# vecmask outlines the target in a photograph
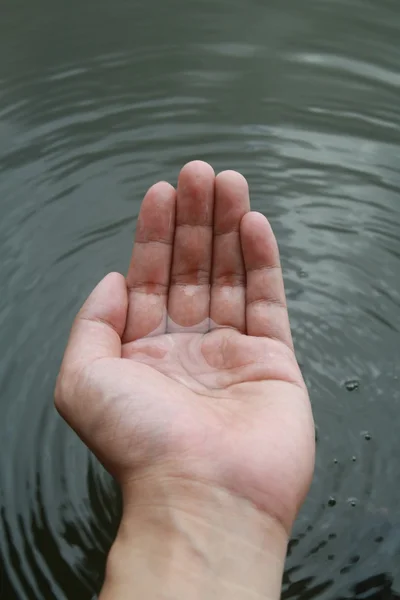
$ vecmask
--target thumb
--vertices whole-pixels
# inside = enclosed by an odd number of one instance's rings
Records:
[[[128,298],[125,278],[120,273],[110,273],[97,285],[82,307],[74,321],[62,364],[61,371],[65,373],[74,373],[98,359],[110,357],[121,357],[121,339],[126,323],[128,303]]]

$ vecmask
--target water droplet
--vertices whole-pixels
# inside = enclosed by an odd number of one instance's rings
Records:
[[[336,500],[335,498],[331,496],[328,501],[328,506],[333,507],[336,505]]]
[[[353,379],[354,380],[349,380],[345,381],[345,384],[344,384],[347,391],[352,392],[359,389],[360,385],[360,384],[359,380]]]
[[[353,507],[357,506],[358,502],[357,498],[348,498],[348,501],[347,499],[348,505],[349,503],[351,507]]]

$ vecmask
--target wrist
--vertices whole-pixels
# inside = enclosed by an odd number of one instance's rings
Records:
[[[137,481],[123,490],[124,498],[124,511],[119,531],[108,560],[105,585],[100,600],[145,597],[151,599],[165,599],[184,600],[211,598],[238,600],[254,598],[279,598],[287,544],[287,533],[279,522],[260,511],[246,500],[235,496],[224,490],[205,483],[172,478]]]

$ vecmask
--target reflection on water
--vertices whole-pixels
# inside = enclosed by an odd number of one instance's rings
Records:
[[[400,408],[399,332],[400,328],[400,103],[400,13],[397,0],[314,0],[274,2],[218,0],[125,2],[71,1],[61,6],[46,0],[34,2],[5,0],[0,21],[0,325],[1,329],[0,398],[0,513],[3,598],[88,598],[100,587],[105,556],[119,522],[119,496],[112,482],[57,416],[51,403],[54,381],[72,317],[86,294],[108,269],[126,270],[139,203],[147,187],[160,178],[175,181],[180,166],[192,157],[209,160],[217,170],[234,167],[248,177],[255,207],[269,216],[281,246],[297,351],[310,389],[317,425],[317,468],[312,490],[294,529],[283,586],[283,598],[400,598],[400,443],[396,423]]]

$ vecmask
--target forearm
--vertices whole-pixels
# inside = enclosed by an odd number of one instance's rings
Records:
[[[213,600],[279,599],[282,576],[286,552],[287,535],[282,526],[273,519],[261,513],[247,501],[233,497],[227,492],[204,484],[177,480],[158,481],[138,483],[129,492],[125,492],[125,507],[120,529],[108,559],[105,581],[100,600]]]

